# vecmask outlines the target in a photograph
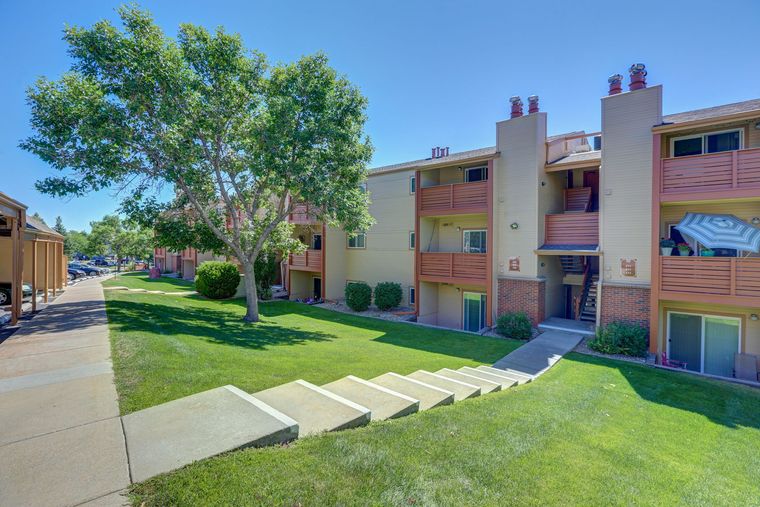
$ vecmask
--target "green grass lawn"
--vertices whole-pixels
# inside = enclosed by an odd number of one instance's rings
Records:
[[[104,287],[115,286],[122,286],[134,289],[158,290],[169,292],[186,291],[195,289],[194,282],[186,280],[167,277],[163,277],[156,279],[150,279],[147,273],[141,271],[137,272],[130,272],[119,274],[110,279],[103,282]]]
[[[240,451],[205,460],[132,487],[134,504],[157,505],[494,505],[675,505],[732,506],[760,504],[760,391],[616,361],[571,354],[534,383],[392,421],[373,423],[367,427],[303,439],[286,446]]]
[[[254,326],[241,321],[245,312],[243,300],[212,301],[196,296],[187,297],[106,291],[106,303],[110,326],[116,384],[122,413],[127,413],[222,385],[232,384],[250,393],[300,378],[320,385],[350,374],[368,378],[390,371],[406,374],[418,369],[433,370],[494,362],[519,346],[520,342],[342,314],[296,303],[274,302],[261,304],[262,321]],[[136,283],[157,283],[143,281],[138,277],[129,277]]]

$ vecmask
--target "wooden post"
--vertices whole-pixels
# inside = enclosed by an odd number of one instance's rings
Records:
[[[732,160],[732,189],[736,189],[738,186],[738,152],[735,150],[731,152]]]
[[[45,262],[44,285],[44,302],[48,304],[49,280],[49,242],[45,241]]]
[[[414,275],[415,297],[415,315],[419,317],[420,300],[419,277],[421,262],[421,249],[422,241],[420,235],[420,222],[421,200],[422,187],[420,177],[420,172],[418,169],[415,173],[415,238],[414,259]]]
[[[661,156],[662,139],[660,134],[653,134],[652,175],[652,204],[651,241],[650,307],[649,352],[659,356],[660,349],[659,330],[659,299],[661,264],[661,254],[659,246],[661,211],[662,175],[663,162]]]
[[[20,274],[20,267],[18,264],[18,245],[19,241],[18,226],[20,216],[20,212],[11,222],[11,253],[12,257],[11,294],[11,325],[16,325],[18,321],[20,305],[20,301],[18,297],[18,289]]]
[[[37,307],[37,264],[38,260],[37,249],[37,239],[35,238],[32,243],[33,246],[32,255],[32,311],[36,313]]]
[[[53,297],[56,297],[57,293],[58,277],[58,263],[57,248],[55,244],[53,244]]]
[[[486,326],[492,326],[493,316],[498,309],[493,297],[493,290],[494,282],[493,278],[494,256],[494,201],[493,197],[494,179],[494,161],[489,159],[487,167],[487,240],[486,249],[487,253],[486,258],[486,303],[489,309],[486,313]]]

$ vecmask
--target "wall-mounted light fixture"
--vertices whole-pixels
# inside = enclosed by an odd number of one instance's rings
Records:
[[[751,223],[754,225],[756,225],[760,224],[760,217],[754,217],[751,219]]]
[[[760,320],[760,316],[759,318],[758,315],[753,313],[753,314],[750,315],[750,319],[753,321],[757,321]]]
[[[514,222],[510,224],[510,228],[513,230],[517,230],[519,228],[519,224],[516,222]]]
[[[542,187],[546,186],[546,182],[545,181],[541,181],[541,185]]]

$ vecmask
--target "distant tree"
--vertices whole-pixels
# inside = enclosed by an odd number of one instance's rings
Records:
[[[70,257],[77,254],[82,254],[88,251],[88,236],[85,232],[73,230],[66,231],[64,242],[64,253]]]
[[[117,188],[123,193],[122,210],[128,217],[157,230],[156,244],[173,248],[192,246],[236,257],[244,273],[247,302],[246,321],[259,321],[254,263],[261,252],[298,251],[306,247],[294,239],[287,217],[298,202],[309,202],[327,224],[353,232],[366,229],[373,222],[368,212],[368,195],[360,189],[373,150],[364,133],[366,100],[356,87],[330,67],[324,54],[303,57],[294,63],[269,66],[263,54],[246,49],[240,37],[218,28],[214,34],[197,25],[181,24],[176,39],[167,37],[148,14],[132,6],[118,9],[124,28],[120,30],[107,21],[97,22],[92,28],[68,27],[64,36],[75,65],[57,81],[41,79],[28,92],[34,134],[20,145],[66,174],[37,182],[38,190],[54,196],[79,196],[105,188]],[[170,203],[159,203],[156,197],[165,186],[171,186],[178,198]]]
[[[66,235],[67,231],[63,223],[62,217],[57,215],[56,219],[55,224],[53,227],[54,230],[60,234],[64,236]]]
[[[31,215],[31,216],[42,223],[46,225],[47,225],[45,221],[42,217],[38,212],[36,212]]]
[[[86,251],[88,255],[115,255],[117,259],[117,271],[121,269],[122,258],[148,258],[153,247],[153,239],[151,231],[143,228],[129,221],[124,221],[117,215],[106,215],[102,220],[91,222],[91,231],[87,240]]]

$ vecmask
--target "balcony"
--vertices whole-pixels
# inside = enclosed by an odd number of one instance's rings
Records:
[[[458,183],[419,188],[418,215],[422,216],[462,214],[487,213],[488,194],[488,181],[483,181],[468,183]]]
[[[487,253],[465,253],[421,252],[420,272],[418,277],[420,281],[464,284],[487,285]]]
[[[195,260],[196,256],[196,249],[190,247],[183,250],[182,249],[181,256],[182,260]]]
[[[599,212],[569,212],[560,214],[547,214],[545,217],[545,246],[597,246],[599,242]]]
[[[746,306],[760,307],[760,258],[708,257],[693,257],[661,256],[659,279],[660,299]]]
[[[289,268],[295,270],[303,271],[322,272],[322,250],[307,249],[303,254],[290,254],[288,264]]]
[[[709,154],[661,159],[660,164],[660,202],[674,201],[751,197],[760,196],[760,148],[754,148]]]
[[[289,215],[289,222],[296,224],[311,225],[320,223],[313,208],[307,204],[297,204],[294,208],[293,212]]]

